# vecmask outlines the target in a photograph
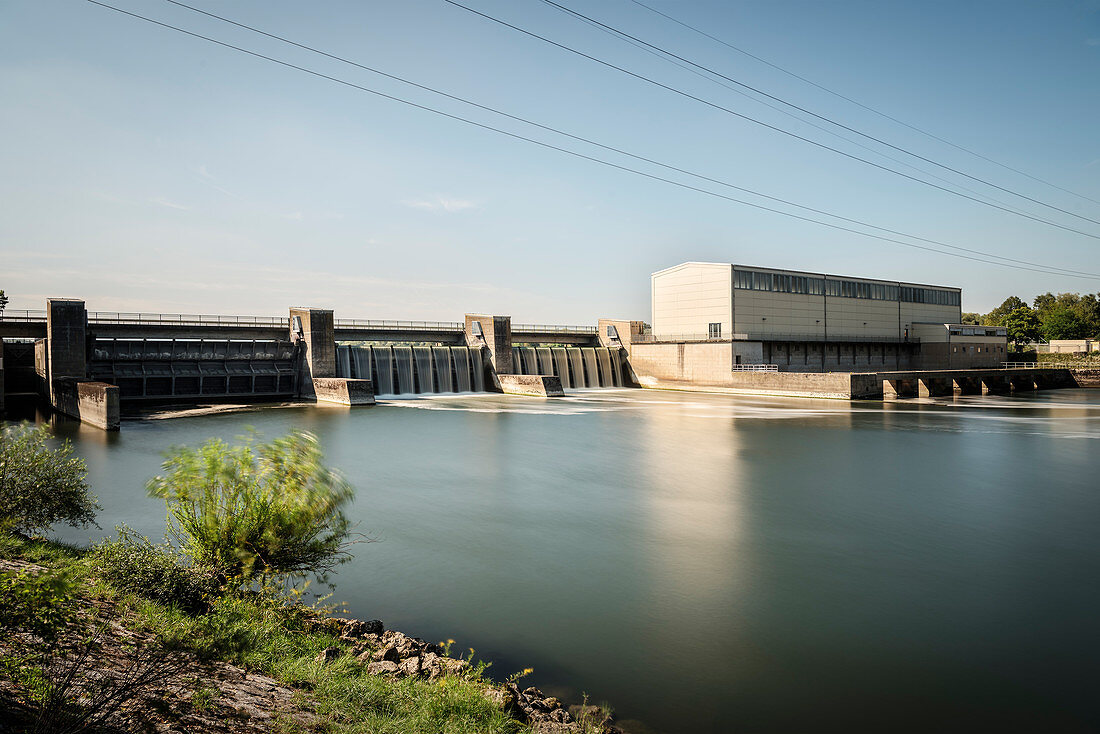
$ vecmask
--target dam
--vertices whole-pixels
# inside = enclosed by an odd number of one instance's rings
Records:
[[[106,430],[118,429],[122,413],[146,406],[242,402],[307,401],[352,406],[373,404],[377,398],[490,392],[541,397],[564,396],[564,390],[642,388],[801,397],[885,400],[1015,392],[1092,385],[1070,369],[1004,363],[1004,329],[918,321],[890,326],[905,333],[865,338],[834,329],[822,336],[725,332],[721,320],[709,324],[707,333],[660,334],[641,321],[599,319],[597,326],[513,324],[509,315],[466,314],[462,322],[336,319],[333,310],[293,306],[286,317],[89,313],[80,299],[48,299],[45,311],[8,312],[0,323],[0,401],[44,400],[53,410]],[[958,310],[958,295],[932,296],[929,291],[883,289],[881,294],[869,285],[865,295],[947,301],[934,308]],[[677,276],[716,269],[707,267],[674,270]],[[748,287],[744,274],[732,270],[737,287]],[[818,289],[792,280],[781,287]],[[827,300],[831,280],[819,289]]]
[[[3,374],[11,373],[12,399],[42,398],[56,411],[104,429],[118,429],[122,410],[143,406],[252,401],[262,402],[302,400],[367,406],[380,397],[496,392],[549,397],[563,395],[562,389],[632,386],[622,345],[602,342],[596,327],[512,323],[508,316],[467,314],[463,322],[433,322],[336,319],[332,310],[293,307],[286,317],[173,315],[88,312],[79,299],[49,299],[45,311],[9,313],[0,326],[7,363],[0,362],[0,394],[4,394]]]

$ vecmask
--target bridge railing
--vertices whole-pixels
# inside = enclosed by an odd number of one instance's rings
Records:
[[[23,322],[46,322],[46,310],[14,310],[8,309],[0,313],[0,321]]]
[[[129,312],[88,312],[89,323],[100,324],[140,325],[148,324],[155,325],[204,326],[247,326],[288,328],[289,322],[288,317],[266,316],[236,316],[197,314],[164,314]]]
[[[280,316],[241,316],[227,315],[142,313],[138,312],[88,312],[88,320],[92,324],[151,325],[267,327],[289,328],[289,318]],[[464,330],[463,322],[360,319],[334,319],[334,328],[341,329],[409,330],[451,332]],[[514,324],[512,332],[531,333],[551,333],[595,335],[598,330],[596,326],[582,326],[535,324]],[[0,320],[16,322],[46,322],[46,310],[6,310],[0,316]]]
[[[512,332],[533,333],[556,333],[589,334],[594,335],[598,332],[598,328],[594,326],[547,325],[545,324],[512,324]]]
[[[733,365],[731,370],[735,372],[778,372],[778,365],[774,364],[741,364],[739,365]]]
[[[418,321],[394,320],[342,319],[334,319],[334,325],[336,329],[394,330],[444,331],[448,332],[455,331],[460,331],[464,330],[464,324],[460,322]]]

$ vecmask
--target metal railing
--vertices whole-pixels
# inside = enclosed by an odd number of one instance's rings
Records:
[[[512,324],[512,333],[518,332],[529,333],[534,332],[553,333],[597,334],[598,328],[594,326],[544,325],[546,324]]]
[[[289,322],[288,317],[265,316],[237,316],[198,314],[162,314],[127,312],[88,312],[89,324],[146,325],[211,326],[243,326],[288,328]]]
[[[1004,369],[1100,369],[1100,361],[1094,362],[1006,362],[1002,363]]]
[[[248,326],[289,328],[289,318],[281,316],[237,316],[194,314],[172,314],[125,312],[87,312],[90,324],[208,326]],[[338,329],[418,330],[423,331],[461,331],[465,328],[463,322],[359,319],[334,319],[334,326]],[[514,324],[512,332],[527,332],[585,334],[595,335],[598,330],[596,326],[581,326],[534,324]],[[6,310],[0,316],[0,320],[27,323],[46,322],[46,310]]]
[[[754,341],[826,342],[831,343],[849,342],[862,343],[919,343],[921,339],[914,337],[878,336],[768,333],[736,333],[718,336],[699,333],[677,334],[660,334],[644,333],[631,335],[632,343],[688,342]]]
[[[347,319],[334,319],[334,327],[338,329],[396,330],[439,331],[461,331],[465,328],[462,322],[440,322],[393,320]]]
[[[778,372],[778,365],[772,364],[741,364],[739,365],[733,365],[731,369],[735,372]]]
[[[701,333],[663,334],[641,333],[643,334],[632,334],[630,338],[632,343],[680,342],[728,341],[733,340],[743,341],[749,339],[748,334],[737,333],[721,336],[713,336]]]
[[[8,321],[25,323],[26,322],[46,322],[46,314],[45,310],[13,310],[9,309],[0,313],[0,321]]]

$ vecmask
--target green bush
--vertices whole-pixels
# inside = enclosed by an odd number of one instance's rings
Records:
[[[55,642],[74,616],[74,582],[68,570],[22,570],[0,572],[0,631],[4,637],[16,633],[27,633],[47,643]]]
[[[67,441],[55,449],[48,446],[49,433],[46,428],[27,425],[0,425],[0,529],[12,529],[26,533],[42,532],[57,522],[65,522],[74,527],[92,524],[98,507],[85,482],[86,468],[83,460],[72,457],[72,447]]]
[[[354,496],[351,486],[336,472],[325,467],[316,437],[304,432],[296,432],[262,445],[250,440],[233,447],[218,439],[210,440],[197,449],[175,448],[164,464],[166,475],[153,478],[148,485],[149,493],[167,500],[169,515],[169,533],[196,563],[214,570],[223,579],[236,579],[243,583],[262,576],[302,577],[313,573],[324,580],[333,567],[349,557],[345,549],[350,525],[341,508]]]
[[[210,571],[182,564],[174,548],[167,544],[156,546],[147,538],[124,526],[118,528],[118,539],[107,539],[94,548],[90,558],[97,573],[114,588],[166,604],[173,604],[188,612],[198,612],[206,609],[209,601],[218,593],[219,583]]]

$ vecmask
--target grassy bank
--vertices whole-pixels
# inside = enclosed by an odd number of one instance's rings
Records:
[[[515,734],[547,730],[523,724],[521,713],[506,710],[515,703],[505,686],[487,679],[484,664],[474,663],[460,672],[433,680],[370,673],[361,653],[365,645],[338,637],[330,619],[315,610],[271,593],[243,592],[214,597],[202,611],[188,611],[175,604],[150,599],[107,582],[96,552],[42,540],[6,535],[0,543],[0,559],[39,566],[34,572],[60,575],[72,581],[60,603],[77,609],[79,619],[67,623],[70,630],[80,628],[74,638],[86,637],[98,623],[107,622],[154,642],[167,658],[181,653],[192,663],[170,701],[166,698],[170,680],[157,680],[152,687],[152,701],[123,710],[107,720],[128,731],[148,730],[151,721],[189,723],[189,714],[215,710],[228,691],[205,674],[212,662],[228,663],[271,678],[294,690],[294,710],[274,711],[262,729],[280,732],[310,731],[346,734],[458,734],[492,732]],[[43,661],[22,664],[19,669],[3,667],[9,713],[15,711],[28,723],[39,705]],[[603,732],[606,716],[594,707],[575,709],[573,726],[560,731]],[[19,640],[13,637],[0,645],[0,654],[9,661],[26,657],[32,643],[21,649]],[[98,674],[103,667],[93,653],[85,673]],[[191,721],[187,731],[201,730]],[[223,714],[233,718],[240,712],[228,711]]]
[[[60,521],[79,526],[92,521],[97,505],[84,484],[84,466],[64,447],[51,449],[42,430],[0,428],[0,734],[19,731],[70,734],[86,731],[291,732],[450,734],[496,733],[593,734],[616,731],[601,708],[583,705],[569,708],[531,687],[520,691],[517,675],[494,683],[473,655],[451,656],[450,642],[433,644],[382,628],[382,623],[343,619],[303,602],[306,576],[326,577],[334,565],[349,557],[348,524],[340,509],[352,492],[339,475],[323,466],[314,439],[306,434],[233,448],[213,441],[196,450],[176,450],[165,464],[167,475],[150,480],[150,492],[167,500],[171,543],[157,544],[122,527],[117,538],[79,549],[33,536]]]

